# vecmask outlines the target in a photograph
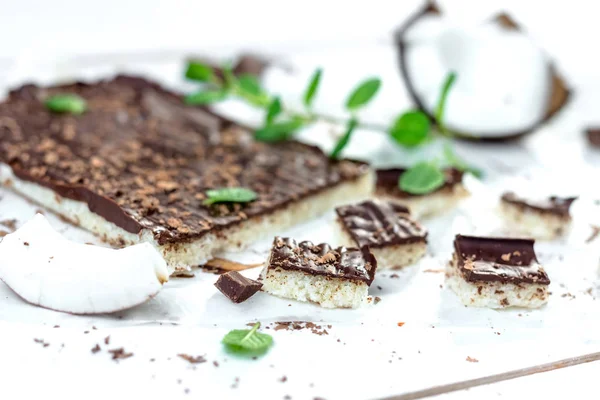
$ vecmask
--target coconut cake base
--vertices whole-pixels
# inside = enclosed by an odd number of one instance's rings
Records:
[[[571,222],[571,217],[564,217],[545,212],[538,211],[513,204],[505,202],[501,202],[500,209],[504,223],[510,230],[525,236],[541,240],[552,240],[562,236],[570,230]]]
[[[150,230],[143,230],[136,234],[125,230],[90,211],[86,203],[59,196],[53,191],[43,186],[17,178],[7,164],[0,164],[0,182],[17,193],[67,219],[76,225],[95,233],[112,245],[122,246],[145,242],[151,243],[165,258],[170,274],[188,271],[193,266],[203,264],[218,253],[228,251],[239,251],[256,241],[274,236],[286,229],[316,217],[333,208],[349,201],[359,201],[371,195],[374,185],[374,175],[371,171],[356,180],[342,183],[292,203],[286,207],[266,215],[255,217],[216,232],[210,232],[199,238],[190,242],[162,245],[158,243]]]

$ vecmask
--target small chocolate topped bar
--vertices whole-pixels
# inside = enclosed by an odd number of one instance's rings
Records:
[[[411,217],[407,207],[393,202],[377,200],[368,200],[358,204],[344,206],[336,208],[340,242],[349,246],[368,246],[370,250],[377,260],[379,269],[398,268],[412,264],[425,255],[427,244],[427,230]]]
[[[220,275],[215,285],[220,291],[234,303],[239,303],[243,302],[255,294],[262,287],[261,283],[245,277],[238,272],[232,271],[227,273]]]
[[[374,279],[377,262],[366,246],[360,249],[340,247],[335,249],[325,243],[316,245],[308,241],[297,243],[294,239],[275,237],[268,262],[262,272],[263,291],[280,297],[293,299],[306,302],[313,302],[327,308],[357,308],[366,300],[369,287]]]
[[[534,249],[534,240],[530,239],[496,238],[480,237],[457,235],[454,241],[454,252],[453,257],[447,268],[446,275],[446,283],[459,297],[463,304],[470,306],[494,308],[518,307],[537,308],[545,304],[548,298],[547,288],[550,283],[548,276],[537,260]]]
[[[524,234],[539,239],[553,239],[558,237],[567,231],[571,222],[570,207],[577,197],[568,197],[564,198],[553,196],[543,199],[528,199],[518,196],[512,192],[505,192],[501,198],[501,208],[505,222],[511,229],[518,233]]]
[[[463,184],[463,172],[454,168],[449,168],[444,171],[445,175],[445,182],[440,188],[433,192],[425,195],[416,195],[403,191],[399,186],[399,182],[401,175],[408,169],[404,168],[393,168],[389,169],[378,169],[376,172],[377,177],[376,184],[376,195],[380,198],[391,201],[405,206],[409,208],[412,215],[418,218],[435,215],[455,207],[461,199],[466,198],[469,194]]]

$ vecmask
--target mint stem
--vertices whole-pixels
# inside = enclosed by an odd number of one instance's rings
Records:
[[[244,337],[240,342],[242,343],[245,341],[255,333],[259,328],[261,324],[259,323],[261,322],[257,322],[252,328]]]

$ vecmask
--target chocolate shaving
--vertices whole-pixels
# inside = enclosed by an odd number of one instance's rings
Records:
[[[186,354],[180,353],[182,354],[178,354],[178,358],[179,357],[187,361],[192,364],[196,364],[203,363],[207,361],[205,357],[203,356],[193,356]]]
[[[600,234],[600,226],[596,225],[590,225],[592,229],[592,232],[585,242],[588,243],[589,243],[595,240]]]
[[[92,353],[94,354],[99,352],[100,350],[101,352],[101,346],[100,348],[99,344],[96,344],[91,350]]]
[[[126,359],[133,356],[133,353],[127,353],[122,347],[116,349],[108,350],[108,352],[112,354],[112,359],[115,360]]]

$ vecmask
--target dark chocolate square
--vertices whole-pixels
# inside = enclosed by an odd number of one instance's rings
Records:
[[[262,287],[262,283],[245,277],[236,271],[233,271],[220,275],[215,285],[225,296],[235,303],[240,303],[246,300],[255,294]]]
[[[512,192],[507,192],[502,195],[501,200],[504,202],[518,206],[522,208],[555,215],[562,217],[569,217],[570,208],[572,204],[578,197],[561,197],[553,196],[543,199],[529,199],[518,196]]]
[[[454,252],[455,261],[465,279],[470,282],[479,281],[492,281],[517,284],[524,283],[549,285],[550,281],[545,271],[538,262],[534,250],[534,240],[530,239],[496,238],[456,235],[454,242],[455,254]]]

